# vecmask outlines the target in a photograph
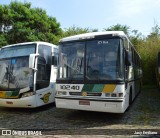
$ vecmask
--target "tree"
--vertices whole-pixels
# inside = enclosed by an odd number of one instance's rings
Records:
[[[127,35],[129,35],[129,31],[130,27],[126,25],[117,24],[112,26],[111,26],[106,29],[103,30],[108,31],[122,31]]]
[[[130,36],[129,34],[129,38],[132,43],[135,47],[136,49],[139,47],[137,47],[139,43],[141,43],[143,40],[142,32],[141,34],[138,30],[132,30]]]
[[[155,24],[153,28],[152,26],[152,31],[148,36],[149,40],[151,38],[156,38],[160,37],[160,28],[158,24]]]
[[[63,33],[63,37],[65,37],[75,35],[86,33],[93,32],[97,32],[98,30],[99,29],[94,29],[84,28],[73,26],[72,27],[66,28],[64,29]]]
[[[20,2],[14,1],[7,5],[0,5],[0,31],[1,36],[0,37],[0,44],[1,46],[5,43],[1,40],[6,40],[8,44],[18,43],[22,42],[33,41],[44,41],[52,43],[57,44],[60,36],[62,35],[62,31],[60,27],[60,23],[58,23],[54,17],[49,17],[46,13],[46,11],[40,8],[31,8],[31,3],[26,2],[22,3]]]

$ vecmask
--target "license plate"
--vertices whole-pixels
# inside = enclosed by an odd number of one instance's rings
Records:
[[[79,105],[90,105],[90,101],[86,100],[80,100],[79,103]]]
[[[4,98],[5,97],[5,93],[4,92],[0,92],[0,98]]]
[[[6,101],[6,104],[13,104],[13,102],[11,101]]]

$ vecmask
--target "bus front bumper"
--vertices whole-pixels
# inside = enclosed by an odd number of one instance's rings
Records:
[[[1,99],[0,97],[0,106],[3,107],[8,107],[23,108],[35,108],[37,104],[36,102],[35,95],[31,96],[18,99]]]
[[[114,99],[116,100],[110,99],[92,99],[84,98],[86,99],[78,98],[72,98],[60,97],[56,97],[55,100],[57,109],[58,108],[63,108],[79,110],[94,111],[102,112],[119,113],[124,113],[126,109],[123,105],[124,103],[123,99]]]

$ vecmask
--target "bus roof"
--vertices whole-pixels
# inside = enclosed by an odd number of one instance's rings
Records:
[[[56,45],[46,42],[39,41],[35,41],[33,42],[27,42],[14,44],[9,45],[1,47],[2,48],[6,48],[20,45],[33,44],[42,44],[46,45],[44,44],[51,46],[58,47]]]
[[[66,37],[60,40],[60,42],[72,41],[76,40],[89,39],[96,37],[94,36],[106,35],[121,36],[127,37],[123,31],[107,31],[103,32],[96,32],[81,34],[68,37]]]

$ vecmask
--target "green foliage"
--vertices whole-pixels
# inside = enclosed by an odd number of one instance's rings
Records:
[[[129,31],[130,27],[126,25],[117,24],[115,25],[114,25],[110,27],[107,27],[109,28],[103,30],[107,31],[122,31],[127,35],[129,35]]]
[[[156,76],[155,69],[157,65],[157,61],[158,51],[160,51],[160,28],[157,24],[152,28],[152,32],[148,36],[144,38],[141,33],[138,33],[138,31],[135,31],[133,36],[129,36],[131,40],[131,41],[137,50],[140,55],[142,60],[143,76],[143,84],[147,84],[152,85],[156,84]]]
[[[129,38],[132,43],[135,47],[136,49],[137,47],[136,46],[143,41],[143,37],[141,33],[139,32],[137,31],[139,30],[132,30],[130,36],[129,34]]]
[[[49,17],[46,13],[46,11],[40,8],[31,8],[31,3],[26,2],[24,3],[14,1],[7,5],[0,5],[0,32],[1,36],[0,37],[0,46],[2,46],[6,44],[10,44],[23,42],[32,41],[44,41],[56,44],[58,43],[59,36],[61,36],[62,32],[60,25],[56,20],[55,18],[51,17]]]
[[[99,29],[94,29],[84,28],[73,26],[72,27],[66,28],[64,29],[63,33],[63,37],[65,37],[75,35],[86,33],[93,32],[97,32],[98,30]]]
[[[148,37],[139,43],[138,42],[136,49],[137,47],[137,50],[140,54],[142,59],[143,75],[144,76],[143,79],[143,83],[146,84],[156,84],[156,76],[155,69],[157,65],[157,58],[158,52],[160,49],[160,37],[152,37],[148,36]]]
[[[0,39],[1,45],[7,45],[8,44],[5,36],[1,34],[0,35]]]

